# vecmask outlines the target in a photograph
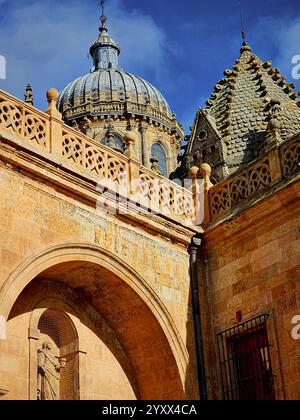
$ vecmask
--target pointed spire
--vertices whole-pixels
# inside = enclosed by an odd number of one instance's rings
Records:
[[[31,84],[27,84],[25,93],[24,98],[25,96],[25,103],[27,103],[31,105],[34,105],[34,98]]]
[[[246,41],[246,33],[244,25],[244,21],[242,9],[241,2],[239,1],[240,14],[241,30],[242,40],[242,44],[241,53],[243,53],[245,51],[251,51],[251,49],[248,45]]]
[[[100,33],[97,39],[90,48],[90,55],[92,56],[94,64],[92,71],[96,71],[100,69],[119,69],[118,57],[120,53],[120,48],[118,44],[111,38],[108,32],[107,25],[107,17],[105,16],[104,5],[104,0],[101,0],[100,3],[102,9],[100,18],[101,24],[99,28]]]
[[[244,29],[244,23],[242,9],[241,3],[239,1],[240,13],[240,17],[241,27],[241,31],[243,43],[243,46],[246,41],[246,33]]]
[[[106,24],[107,22],[107,17],[105,15],[104,6],[105,2],[106,1],[102,0],[100,2],[102,10],[101,19],[100,17],[101,23],[101,25],[99,29],[100,31],[100,33],[107,32],[108,32]]]

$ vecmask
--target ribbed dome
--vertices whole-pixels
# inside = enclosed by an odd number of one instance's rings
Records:
[[[162,94],[148,82],[137,76],[122,71],[117,69],[102,69],[102,68],[79,78],[67,85],[60,95],[58,105],[61,113],[75,106],[81,106],[90,103],[94,105],[101,103],[116,102],[129,102],[133,104],[141,105],[145,106],[149,105],[156,110],[164,114],[170,119],[172,116],[169,106]]]
[[[104,3],[102,0],[102,12],[99,36],[90,47],[90,54],[93,60],[93,67],[90,73],[80,77],[66,86],[59,95],[58,107],[66,123],[74,125],[83,121],[96,121],[108,118],[121,119],[130,117],[138,117],[144,121],[164,128],[171,133],[176,133],[179,137],[183,136],[183,131],[162,94],[148,82],[139,77],[123,71],[119,64],[120,47],[109,34],[107,27],[107,19],[104,13]]]

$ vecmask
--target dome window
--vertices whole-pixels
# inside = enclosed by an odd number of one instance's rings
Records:
[[[121,137],[117,135],[114,134],[113,136],[110,136],[110,138],[106,137],[105,138],[101,140],[101,144],[105,145],[123,153],[125,152],[125,145]],[[112,143],[114,144],[111,144]]]
[[[160,170],[163,175],[167,177],[168,176],[167,161],[167,156],[165,150],[161,144],[159,143],[154,143],[151,150],[151,157],[154,158],[158,158],[158,165]]]

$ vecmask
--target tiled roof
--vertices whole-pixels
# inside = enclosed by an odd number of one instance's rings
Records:
[[[255,159],[266,141],[270,127],[276,126],[281,142],[300,131],[300,102],[298,98],[299,92],[294,92],[295,85],[287,83],[285,77],[281,76],[280,70],[272,67],[272,61],[265,62],[255,55],[248,45],[244,43],[239,57],[232,68],[224,72],[225,77],[218,82],[210,98],[207,102],[207,108],[198,110],[187,151],[189,158],[199,150],[202,157],[201,150],[205,149],[214,142],[219,145],[220,155],[219,162],[208,161],[207,163],[226,166],[230,174],[243,165]],[[206,130],[208,124],[214,133],[201,140],[201,130]],[[223,177],[219,175],[219,179]]]
[[[300,130],[300,114],[299,103],[295,95],[291,99],[293,86],[286,84],[285,78],[281,76],[279,70],[271,68],[271,62],[263,62],[249,48],[244,46],[241,51],[241,55],[231,70],[224,71],[226,78],[216,85],[215,91],[208,102],[209,114],[214,117],[218,129],[228,146],[228,154],[234,154],[246,149],[249,141],[262,140],[272,115],[272,103],[279,101],[280,109],[277,118],[282,125],[280,130],[283,140]]]

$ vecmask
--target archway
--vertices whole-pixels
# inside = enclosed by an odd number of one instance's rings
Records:
[[[42,281],[46,281],[50,284],[62,284],[74,292],[86,306],[83,311],[88,310],[87,306],[92,307],[105,321],[115,333],[130,361],[138,387],[140,398],[145,399],[180,399],[184,398],[185,369],[188,363],[188,357],[170,316],[157,297],[141,277],[113,255],[102,249],[93,245],[72,244],[56,246],[34,256],[31,260],[26,262],[13,273],[4,285],[0,292],[0,312],[7,318],[14,316],[11,310],[24,289],[29,286],[33,281],[37,284]]]

